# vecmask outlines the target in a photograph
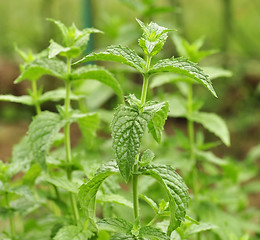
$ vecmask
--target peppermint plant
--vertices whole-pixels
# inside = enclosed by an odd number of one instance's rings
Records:
[[[186,215],[189,199],[188,189],[183,180],[173,167],[166,165],[156,165],[151,163],[154,158],[154,154],[150,149],[140,150],[144,133],[148,130],[151,135],[157,143],[161,143],[161,135],[169,109],[168,101],[160,102],[153,100],[147,100],[147,94],[150,77],[155,74],[166,72],[176,73],[189,78],[203,85],[215,96],[217,96],[208,77],[198,65],[184,58],[176,58],[164,59],[157,61],[153,61],[153,57],[159,53],[163,47],[167,39],[167,34],[171,30],[152,22],[147,25],[139,20],[136,20],[144,33],[138,42],[143,51],[143,57],[139,55],[132,49],[118,45],[109,47],[103,52],[89,54],[75,63],[79,63],[93,61],[111,61],[121,63],[131,67],[138,71],[142,75],[143,81],[141,97],[137,98],[135,95],[131,94],[126,97],[126,103],[118,106],[115,111],[111,125],[113,144],[114,160],[104,165],[91,180],[81,186],[78,197],[80,201],[81,207],[84,211],[86,216],[86,221],[91,225],[92,229],[109,231],[113,233],[111,239],[168,239],[187,217]],[[96,220],[95,215],[95,200],[98,190],[103,182],[110,176],[119,172],[126,183],[131,180],[133,200],[133,223],[129,222],[124,219],[115,217]],[[160,210],[154,201],[148,197],[138,193],[138,180],[144,176],[148,176],[156,180],[164,190],[168,198],[168,202],[161,205]],[[154,219],[147,225],[142,224],[139,206],[139,198],[141,198],[149,204],[154,210],[156,214]],[[158,224],[157,217],[165,214],[169,216],[167,223],[167,230],[164,232],[154,226]]]
[[[122,91],[120,85],[110,72],[99,66],[93,65],[87,65],[76,69],[72,69],[72,61],[84,52],[91,33],[101,33],[98,29],[91,28],[80,30],[74,25],[67,27],[59,21],[50,19],[60,30],[63,42],[60,44],[51,39],[49,47],[40,54],[34,55],[29,51],[28,55],[19,50],[18,51],[25,61],[21,68],[21,73],[14,83],[18,83],[25,80],[29,80],[32,86],[28,95],[22,96],[4,95],[0,96],[0,100],[24,104],[35,107],[36,115],[29,127],[27,135],[14,147],[11,162],[6,164],[1,164],[1,171],[0,186],[1,196],[5,196],[1,203],[5,202],[5,216],[10,216],[10,233],[5,233],[9,237],[13,238],[20,236],[24,239],[30,239],[30,233],[23,232],[19,234],[15,232],[15,221],[14,214],[23,217],[41,207],[48,208],[57,219],[51,222],[52,226],[44,233],[48,238],[63,239],[63,234],[66,229],[75,228],[78,232],[81,227],[80,214],[76,197],[78,186],[82,183],[82,179],[76,175],[84,175],[84,169],[91,169],[92,165],[88,166],[87,159],[81,158],[75,160],[72,154],[70,125],[76,123],[81,131],[85,144],[85,148],[89,148],[96,135],[96,131],[99,127],[100,119],[97,113],[82,111],[71,107],[72,100],[77,103],[86,97],[72,92],[76,83],[88,80],[95,80],[108,86],[122,99]],[[51,76],[63,81],[65,87],[43,92],[44,85],[39,86],[38,81],[45,75]],[[59,102],[65,100],[63,105],[57,104],[57,112],[42,111],[41,104],[47,102]],[[17,182],[12,183],[11,178],[19,172],[25,172],[24,178],[19,181],[20,187]],[[47,182],[47,190],[43,194]],[[61,227],[66,226],[65,230]],[[74,171],[78,173],[73,175]],[[36,183],[38,187],[34,187]]]

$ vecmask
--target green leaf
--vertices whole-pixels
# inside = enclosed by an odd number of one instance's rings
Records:
[[[204,160],[217,165],[221,166],[225,166],[229,163],[227,161],[216,156],[211,152],[209,151],[202,151],[196,150],[196,156],[197,154],[198,158],[202,158]]]
[[[110,231],[114,232],[119,233],[131,234],[131,231],[133,227],[133,225],[125,220],[121,218],[107,218],[100,220],[97,222],[99,229],[104,230]]]
[[[199,225],[195,224],[193,224],[189,227],[188,228],[185,232],[185,235],[188,239],[190,236],[190,235],[201,232],[217,228],[217,226],[213,224],[209,223],[206,223],[200,222]]]
[[[214,80],[212,79],[227,77],[232,77],[232,75],[233,75],[231,71],[220,68],[212,67],[202,67],[203,71],[209,76],[209,79]]]
[[[87,148],[91,148],[93,144],[93,141],[96,136],[96,132],[99,127],[100,123],[100,119],[98,114],[96,113],[90,113],[85,116],[81,118],[78,119],[79,128],[80,128],[82,134],[87,147]]]
[[[57,56],[58,55],[71,58],[75,58],[79,56],[81,52],[81,49],[78,47],[73,46],[71,47],[64,47],[61,45],[52,40],[50,41],[49,52],[49,58],[53,58]]]
[[[113,144],[112,145],[114,154],[121,174],[125,181],[128,181],[131,171],[137,156],[139,152],[141,140],[145,130],[148,123],[152,117],[152,113],[147,111],[140,112],[136,106],[132,106],[120,105],[116,110],[111,124]]]
[[[169,111],[169,106],[168,102],[156,103],[148,102],[147,105],[147,107],[144,107],[144,110],[147,110],[152,108],[155,109],[154,112],[152,119],[149,121],[148,126],[149,131],[152,135],[158,144],[159,143],[161,142],[161,133],[164,127],[165,122],[167,118],[167,115]]]
[[[159,209],[158,210],[158,205],[155,203],[157,202],[155,202],[150,198],[145,195],[140,194],[139,197],[140,198],[144,200],[147,204],[149,204],[152,209],[153,209],[156,214],[158,213]]]
[[[142,237],[149,238],[147,239],[160,240],[170,240],[170,239],[165,233],[160,230],[160,229],[149,226],[143,226],[145,227],[141,227],[139,231],[139,235]]]
[[[95,235],[88,229],[82,231],[80,227],[79,226],[69,225],[70,226],[65,226],[60,229],[57,233],[55,237],[52,239],[57,240],[86,240]]]
[[[66,121],[66,120],[61,119],[60,115],[46,111],[35,117],[29,127],[29,129],[28,134],[32,152],[34,159],[41,167],[45,169],[46,167],[46,157],[50,148],[52,144],[55,139],[55,137],[63,126],[65,125]]]
[[[116,94],[118,95],[121,100],[123,100],[123,93],[119,83],[118,82],[111,73],[102,67],[94,65],[89,65],[76,69],[71,75],[71,79],[74,80],[95,80],[100,82],[104,84],[113,89]]]
[[[187,115],[186,99],[179,95],[169,95],[171,96],[167,96],[167,100],[169,103],[169,114],[167,114],[171,117],[183,117]]]
[[[19,143],[14,146],[12,153],[12,163],[18,166],[20,171],[27,171],[33,159],[33,157],[31,152],[31,148],[28,136],[24,136]]]
[[[145,61],[139,56],[137,54],[134,50],[132,50],[127,47],[123,47],[119,45],[115,45],[117,46],[109,46],[106,51],[106,52],[97,53],[93,53],[86,56],[82,59],[76,62],[75,64],[91,61],[112,61],[122,63],[126,65],[130,66],[136,69],[140,72],[142,73],[143,71],[143,66],[145,65]]]
[[[25,65],[25,66],[22,72],[19,77],[15,80],[15,83],[18,83],[26,79],[31,80],[37,80],[44,75],[51,75],[56,77],[62,79],[65,77],[66,70],[66,66],[64,62],[61,61],[56,59],[41,58],[33,61]]]
[[[119,234],[115,234],[117,235],[113,235],[110,239],[111,240],[135,240],[137,239],[133,236],[131,235]]]
[[[182,58],[170,58],[172,59],[167,59],[161,60],[157,63],[150,69],[148,73],[150,74],[164,72],[172,72],[186,76],[191,78],[197,81],[203,85],[216,97],[218,97],[217,96],[214,90],[211,82],[207,75],[206,75],[198,65],[186,59]]]
[[[33,164],[26,173],[23,178],[23,184],[30,185],[28,186],[33,186],[36,179],[40,174],[42,170],[38,164]]]
[[[128,207],[129,208],[133,208],[132,202],[128,200],[124,197],[120,195],[114,194],[102,194],[104,195],[99,195],[97,196],[97,200],[96,200],[97,202],[106,203],[113,203]]]
[[[58,102],[59,101],[65,99],[66,94],[66,90],[64,88],[60,88],[58,89],[52,90],[44,93],[40,96],[39,101],[41,104],[48,101]],[[73,100],[79,100],[79,99],[84,97],[85,96],[79,95],[79,96],[72,93],[70,93],[70,99]]]
[[[230,145],[230,137],[228,129],[226,124],[222,118],[217,115],[213,113],[199,112],[194,112],[189,118],[194,121],[203,125],[203,127],[204,127],[211,132],[221,139],[224,144],[228,146]]]
[[[179,227],[181,222],[185,220],[186,211],[188,207],[189,196],[187,187],[182,179],[175,171],[171,166],[158,166],[150,165],[140,170],[143,175],[148,175],[152,177],[158,181],[162,185],[168,196],[169,200],[169,206],[171,214],[170,223],[167,231],[167,235],[170,235],[172,231]]]
[[[31,106],[35,104],[34,103],[32,97],[30,96],[25,95],[23,96],[6,95],[5,95],[0,95],[0,101],[5,101],[10,102],[19,103]]]
[[[142,166],[148,165],[154,158],[155,156],[153,152],[149,149],[147,149],[142,155],[140,163],[141,167]]]
[[[67,179],[67,177],[63,176],[65,177],[53,176],[46,175],[44,176],[43,176],[42,180],[46,181],[56,186],[56,187],[64,189],[70,192],[77,193],[78,193],[78,184],[71,181]]]
[[[79,190],[78,197],[81,206],[93,226],[95,226],[95,220],[94,222],[95,214],[95,207],[96,195],[98,190],[100,186],[106,178],[118,172],[115,161],[112,161],[107,164],[106,164],[101,168],[99,170],[95,176],[89,181],[85,184],[82,184]]]
[[[142,36],[139,40],[139,44],[141,48],[142,48],[145,54],[146,55],[153,56],[159,53],[167,39],[167,32],[172,31],[174,31],[161,26],[153,22],[150,22],[150,23],[146,25],[141,21],[137,19],[136,19],[143,31],[143,35]]]

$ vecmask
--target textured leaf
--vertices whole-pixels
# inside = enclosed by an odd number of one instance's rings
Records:
[[[90,113],[83,117],[78,119],[78,123],[83,136],[85,142],[88,148],[91,148],[93,144],[93,140],[96,136],[96,132],[99,127],[100,121],[99,115],[96,113]]]
[[[66,94],[66,90],[64,88],[61,88],[53,90],[43,93],[40,97],[39,100],[40,103],[43,103],[49,101],[57,102],[61,100],[65,99]],[[78,100],[84,96],[80,95],[79,96],[72,93],[70,93],[70,99],[73,100]]]
[[[55,59],[41,58],[33,61],[25,65],[24,69],[20,75],[15,81],[15,83],[18,83],[25,79],[32,80],[38,80],[41,76],[46,75],[50,75],[63,79],[65,75],[64,74],[66,71],[66,65],[62,61]]]
[[[88,66],[81,67],[74,71],[73,72],[71,76],[72,80],[88,80],[90,79],[98,81],[108,86],[113,89],[115,93],[119,96],[121,100],[123,99],[123,95],[122,90],[119,83],[118,82],[111,73],[102,67],[97,66],[93,65],[86,65]]]
[[[194,112],[190,117],[192,120],[203,125],[205,128],[214,134],[221,139],[224,144],[228,146],[230,145],[230,137],[228,129],[226,124],[222,118],[217,115],[213,113],[199,112]]]
[[[124,197],[120,195],[114,194],[102,194],[104,195],[99,195],[97,196],[97,200],[96,200],[97,202],[108,203],[113,203],[125,206],[129,208],[132,208],[133,206],[132,202],[128,200]]]
[[[31,124],[30,123],[28,134],[32,152],[34,159],[42,168],[46,168],[46,157],[50,148],[52,144],[55,139],[55,137],[62,127],[65,125],[66,121],[61,119],[61,118],[58,114],[49,112],[46,111],[35,117]]]
[[[112,61],[122,63],[130,66],[136,69],[140,72],[143,72],[143,66],[145,65],[145,61],[140,57],[139,57],[135,51],[130,49],[127,47],[123,47],[119,45],[115,46],[109,46],[106,51],[106,52],[97,53],[93,53],[86,56],[82,59],[75,63],[77,64],[78,63],[90,61]]]
[[[148,126],[149,131],[152,135],[155,140],[159,143],[161,142],[161,133],[164,127],[165,122],[167,118],[167,115],[169,111],[169,106],[168,102],[162,102],[162,103],[150,105],[152,106],[148,106],[150,107],[154,106],[156,109],[151,120],[149,121]],[[145,106],[144,110],[147,110],[148,107]],[[149,104],[149,103],[150,102],[146,103]],[[159,108],[158,106],[159,104]]]
[[[140,46],[143,50],[146,55],[154,56],[155,55],[159,53],[167,39],[167,32],[172,31],[174,31],[161,26],[153,22],[150,22],[150,23],[146,25],[141,21],[137,19],[136,19],[143,31],[143,35],[142,36],[139,40],[139,44]]]
[[[149,72],[150,74],[162,72],[172,72],[183,75],[189,77],[190,77],[197,81],[206,87],[207,87],[210,92],[216,97],[218,97],[217,96],[214,90],[211,82],[207,75],[206,75],[198,65],[186,59],[182,58],[170,58],[172,59],[167,59],[161,60],[152,67]]]
[[[111,125],[113,142],[112,146],[117,162],[120,172],[125,181],[128,181],[129,177],[137,155],[139,154],[141,140],[145,130],[148,123],[152,117],[152,113],[147,111],[139,112],[138,108],[134,106],[130,106],[120,105],[116,110]]]
[[[19,166],[19,170],[22,171],[27,171],[29,167],[29,166],[33,159],[31,151],[31,148],[28,136],[24,136],[19,143],[14,146],[12,153],[12,163]]]
[[[151,165],[146,167],[141,170],[142,174],[151,176],[157,180],[164,188],[168,196],[169,200],[169,206],[171,214],[170,223],[167,231],[167,235],[170,235],[172,231],[179,227],[181,222],[185,220],[186,210],[188,206],[189,197],[187,187],[182,179],[175,171],[171,166],[157,166]]]
[[[170,239],[165,233],[160,230],[160,229],[149,226],[145,226],[141,228],[140,227],[139,234],[142,238],[143,237],[150,239],[157,240],[170,240]]]
[[[84,240],[88,239],[94,235],[91,231],[88,230],[82,231],[80,227],[79,226],[69,225],[70,226],[65,226],[60,229],[57,233],[55,237],[52,239],[57,240]]]
[[[19,103],[31,106],[34,105],[32,97],[30,96],[25,95],[23,96],[6,95],[0,95],[0,101],[5,101],[10,102]]]
[[[121,218],[107,218],[100,220],[97,222],[99,229],[104,230],[110,231],[114,232],[119,233],[131,234],[131,231],[133,227],[133,225],[125,220]]]
[[[85,184],[82,184],[79,191],[78,196],[79,201],[82,208],[85,212],[85,213],[89,218],[92,224],[95,226],[94,220],[95,214],[95,205],[96,195],[98,190],[100,186],[106,178],[118,172],[115,161],[112,161],[100,168],[97,174],[89,181]]]

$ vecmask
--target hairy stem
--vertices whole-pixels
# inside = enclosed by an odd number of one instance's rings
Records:
[[[36,80],[33,80],[32,83],[32,87],[33,99],[37,115],[41,113],[40,103],[39,102],[38,97],[38,93],[37,84]]]
[[[14,221],[14,217],[12,214],[9,219],[10,228],[12,240],[15,236],[15,228]],[[5,195],[6,205],[9,209],[10,208],[9,199],[8,192],[5,192]]]
[[[149,80],[149,76],[148,74],[144,74],[143,79],[143,83],[141,97],[141,106],[143,106],[145,104],[146,98],[148,87]],[[149,56],[147,56],[146,67],[146,71],[149,71],[151,61],[151,57]]]
[[[65,141],[66,156],[67,166],[67,176],[70,181],[71,179],[71,165],[72,159],[71,150],[70,131],[70,124],[71,123],[67,122],[64,127]],[[68,117],[69,116],[70,106],[70,100],[71,84],[69,80],[70,79],[67,79],[65,84],[66,90],[65,107],[64,105],[65,112],[65,116]],[[70,200],[75,221],[77,223],[79,219],[79,214],[78,210],[77,203],[75,196],[73,193],[69,192]],[[68,58],[67,61],[67,74],[69,75],[71,72],[71,58]]]

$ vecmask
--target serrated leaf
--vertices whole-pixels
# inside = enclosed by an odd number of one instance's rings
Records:
[[[172,231],[179,227],[181,222],[185,220],[186,211],[188,207],[188,203],[189,199],[188,189],[183,180],[176,172],[171,166],[160,166],[150,165],[140,170],[143,175],[148,175],[154,178],[162,185],[168,196],[169,200],[169,207],[171,214],[170,221],[167,232],[167,235],[170,235]]]
[[[46,111],[35,117],[29,127],[28,135],[31,148],[34,160],[36,162],[43,168],[45,169],[46,167],[46,157],[51,146],[54,140],[56,135],[65,124],[67,120],[63,120],[58,114]]]
[[[194,121],[203,125],[203,127],[204,127],[211,132],[221,139],[224,144],[228,146],[230,145],[230,137],[228,129],[226,124],[222,118],[217,115],[213,113],[199,112],[194,112],[189,118]]]
[[[58,88],[60,89],[51,90],[42,94],[39,99],[39,101],[41,104],[48,101],[58,102],[59,101],[65,99],[66,94],[66,90],[63,88]],[[70,99],[73,100],[80,100],[78,99],[85,97],[81,95],[76,95],[72,93],[70,93]]]
[[[139,235],[142,237],[149,238],[147,239],[160,240],[170,240],[170,239],[165,233],[160,230],[160,229],[149,226],[143,226],[145,227],[141,227],[139,231]]]
[[[63,79],[65,76],[66,71],[66,67],[65,63],[61,61],[56,59],[41,58],[33,61],[25,65],[25,66],[22,72],[19,77],[15,80],[15,83],[18,83],[26,79],[31,80],[37,80],[44,75],[50,75]]]
[[[90,113],[85,116],[81,118],[78,119],[79,128],[80,128],[82,134],[87,147],[87,148],[91,148],[93,144],[93,140],[96,136],[96,132],[99,127],[100,121],[99,115],[96,113]]]
[[[30,96],[25,95],[23,96],[6,95],[5,95],[0,95],[0,101],[5,101],[10,102],[19,103],[31,106],[35,104],[34,103],[32,97]]]
[[[142,73],[143,71],[143,66],[145,65],[145,61],[139,56],[137,54],[134,50],[132,50],[127,47],[123,47],[119,45],[115,45],[117,46],[109,46],[106,51],[106,52],[97,53],[93,53],[86,56],[82,59],[76,62],[75,64],[91,61],[112,61],[122,63],[126,65],[130,66],[136,69],[140,72]]]
[[[95,80],[100,82],[104,84],[113,89],[116,94],[118,95],[121,100],[123,100],[123,93],[119,83],[118,82],[111,73],[102,67],[94,65],[89,65],[76,69],[71,75],[71,79],[74,80]]]
[[[148,126],[149,131],[152,135],[156,142],[159,143],[161,142],[161,133],[164,127],[165,122],[167,118],[167,115],[169,111],[169,106],[168,102],[162,102],[162,103],[158,103],[150,105],[149,107],[152,107],[152,105],[157,108],[154,113],[152,119],[149,121]],[[148,108],[146,107],[143,109],[145,110]],[[159,107],[154,105],[158,105],[159,104]],[[148,101],[147,106],[149,103]]]
[[[88,239],[94,235],[94,233],[87,229],[87,230],[82,231],[80,227],[79,226],[69,225],[70,226],[65,226],[60,229],[57,233],[55,237],[52,239],[57,240],[84,240]]]
[[[141,21],[137,19],[136,19],[143,31],[143,35],[142,36],[139,40],[139,45],[143,50],[146,55],[153,56],[159,53],[167,39],[167,32],[172,31],[174,31],[161,26],[153,22],[150,22],[150,23],[146,25]]]
[[[97,174],[89,181],[85,184],[82,184],[79,190],[78,197],[81,206],[87,216],[91,222],[91,224],[95,226],[95,220],[94,222],[95,214],[95,207],[96,195],[98,190],[100,186],[106,178],[118,172],[118,170],[115,161],[112,161],[107,164],[106,164],[98,170]]]
[[[96,200],[97,202],[106,203],[113,203],[128,207],[129,208],[133,208],[133,206],[132,202],[128,200],[124,197],[120,195],[114,194],[102,194],[97,196],[97,200]]]
[[[161,60],[157,63],[150,69],[148,73],[150,74],[164,72],[172,72],[186,76],[192,78],[197,81],[203,85],[216,97],[218,97],[217,96],[214,90],[211,82],[207,75],[206,75],[198,65],[186,59],[182,58],[170,58],[172,59],[167,59]]]
[[[125,220],[121,218],[104,218],[106,219],[99,220],[97,223],[99,229],[104,230],[110,231],[118,233],[131,234],[131,231],[133,227],[133,225]]]
[[[129,177],[137,155],[139,154],[141,140],[145,130],[148,123],[152,117],[152,113],[147,111],[140,112],[136,106],[130,106],[120,105],[116,110],[111,124],[113,144],[112,145],[114,154],[121,174],[125,181],[128,181]]]

